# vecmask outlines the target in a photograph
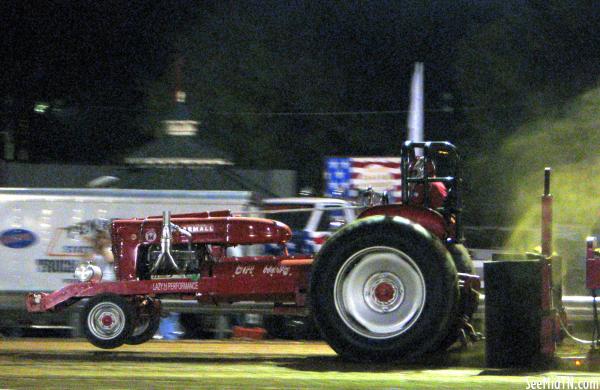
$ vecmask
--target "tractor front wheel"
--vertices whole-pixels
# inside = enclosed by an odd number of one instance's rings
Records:
[[[131,336],[134,326],[134,320],[135,312],[133,306],[129,301],[122,297],[114,294],[103,294],[91,298],[84,307],[82,318],[82,327],[86,337],[92,344],[100,348],[107,349],[112,349],[120,346]]]

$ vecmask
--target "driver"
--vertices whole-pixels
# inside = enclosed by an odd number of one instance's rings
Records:
[[[426,165],[424,157],[417,157],[415,159],[409,168],[409,177],[413,178],[424,179],[426,176],[431,178],[436,177],[435,164],[430,159]],[[440,182],[432,182],[428,184],[429,186],[429,208],[436,209],[442,207],[447,196],[448,192],[444,183]],[[415,204],[422,205],[424,202],[424,183],[412,183],[409,188],[410,194],[410,200],[411,204]]]
[[[108,281],[115,281],[116,279],[114,268],[114,258],[111,248],[112,242],[106,226],[100,221],[93,221],[91,226],[92,228],[92,232],[90,236],[86,236],[85,240],[91,244],[93,251],[86,255],[88,261],[92,261],[102,269],[103,276],[103,280]]]

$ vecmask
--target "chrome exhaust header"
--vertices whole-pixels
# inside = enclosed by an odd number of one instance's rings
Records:
[[[175,272],[179,272],[180,270],[171,253],[172,239],[172,233],[171,231],[172,225],[170,221],[170,211],[163,211],[163,222],[161,238],[161,244],[160,253],[158,257],[151,268],[150,273],[155,273],[159,269],[162,264],[166,262],[173,268]]]

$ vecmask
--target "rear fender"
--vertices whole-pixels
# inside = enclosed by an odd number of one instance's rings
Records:
[[[372,216],[380,215],[393,217],[397,216],[405,218],[422,226],[444,242],[448,236],[448,226],[443,216],[438,212],[430,209],[408,205],[396,204],[388,204],[371,207],[361,213],[357,218],[360,219]]]

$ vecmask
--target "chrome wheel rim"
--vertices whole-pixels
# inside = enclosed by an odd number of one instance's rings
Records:
[[[426,286],[422,273],[412,258],[398,249],[383,246],[364,248],[355,253],[344,262],[337,275],[334,285],[334,301],[337,312],[346,326],[356,333],[369,338],[384,339],[395,337],[405,332],[413,326],[420,316],[425,304],[426,296]]]
[[[125,316],[124,312],[120,306],[112,302],[101,302],[94,306],[90,311],[87,318],[87,322],[88,328],[92,335],[97,338],[103,340],[110,340],[119,336],[123,331],[125,327]]]

